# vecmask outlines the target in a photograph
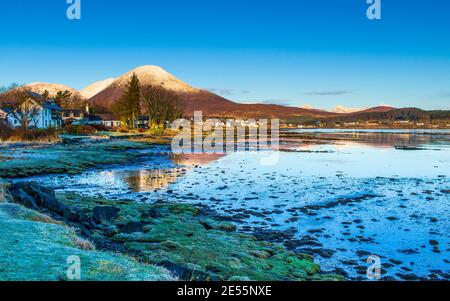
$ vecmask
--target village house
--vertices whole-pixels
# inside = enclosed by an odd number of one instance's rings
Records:
[[[70,124],[76,120],[80,120],[84,118],[89,114],[84,111],[86,110],[76,109],[65,109],[63,112],[63,117],[62,117],[65,124]]]
[[[146,129],[149,128],[149,124],[150,118],[147,116],[139,116],[138,119],[138,123],[137,121],[138,125],[137,123],[138,128],[142,128]]]
[[[76,125],[103,125],[107,127],[114,128],[119,127],[123,124],[122,123],[121,121],[116,119],[113,114],[95,114],[97,115],[89,114],[84,114],[84,117],[73,121],[71,124]]]
[[[52,100],[40,100],[38,96],[36,99],[30,98],[24,102],[17,108],[14,111],[9,108],[2,108],[0,115],[5,117],[9,124],[14,127],[21,127],[24,119],[28,120],[28,127],[33,128],[45,129],[48,128],[53,127],[57,128],[63,125],[62,115],[63,109]]]
[[[122,121],[116,119],[114,115],[115,114],[99,114],[99,116],[101,119],[101,124],[105,126],[113,128],[118,127],[119,127],[122,125]]]

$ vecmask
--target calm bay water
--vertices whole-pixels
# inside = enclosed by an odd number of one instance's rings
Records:
[[[242,231],[268,233],[275,230],[285,235],[285,244],[293,250],[312,254],[325,270],[346,273],[348,277],[366,279],[367,259],[370,254],[381,257],[383,276],[398,279],[412,279],[416,277],[443,279],[450,277],[450,131],[358,130],[295,130],[290,132],[301,136],[283,145],[283,151],[239,152],[226,155],[215,154],[182,156],[174,159],[167,155],[155,154],[153,158],[139,164],[94,170],[76,176],[56,175],[34,178],[58,190],[115,198],[123,198],[146,202],[162,200],[203,204],[225,215],[232,216]],[[277,164],[269,166],[260,165],[262,159],[274,154],[278,156]],[[416,150],[397,150],[394,146],[415,146]]]

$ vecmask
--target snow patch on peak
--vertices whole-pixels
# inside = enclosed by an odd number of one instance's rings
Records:
[[[347,107],[342,105],[337,105],[333,110],[332,108],[331,112],[344,114],[349,113],[353,113],[358,112],[364,110],[364,108],[357,108]]]
[[[115,78],[109,78],[107,79],[95,82],[81,90],[80,93],[83,98],[88,99],[94,96],[102,91],[111,85],[115,80]]]
[[[114,83],[122,86],[126,84],[134,73],[138,76],[138,77],[142,86],[151,85],[158,85],[170,90],[177,92],[195,92],[200,91],[192,87],[172,75],[159,66],[149,65],[146,65],[133,69],[117,79]]]

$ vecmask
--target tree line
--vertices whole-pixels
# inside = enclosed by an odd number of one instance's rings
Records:
[[[149,121],[148,126],[153,129],[165,128],[166,122],[171,122],[182,117],[182,113],[179,96],[174,92],[167,90],[160,86],[152,85],[141,87],[139,79],[137,75],[133,74],[126,86],[125,92],[119,100],[113,105],[112,109],[114,114],[122,120],[128,127],[133,129],[138,127],[139,121],[139,117],[144,116],[148,117]]]

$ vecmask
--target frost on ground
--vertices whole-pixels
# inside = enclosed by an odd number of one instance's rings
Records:
[[[170,280],[174,279],[168,271],[160,267],[140,263],[129,257],[111,253],[92,250],[90,244],[78,237],[73,230],[45,216],[16,204],[0,203],[0,227],[2,231],[0,238],[0,280],[5,281],[34,281],[77,280],[67,278],[67,270],[72,266],[68,259],[72,256],[79,256],[81,264],[81,281],[99,280],[106,281],[143,281]]]

